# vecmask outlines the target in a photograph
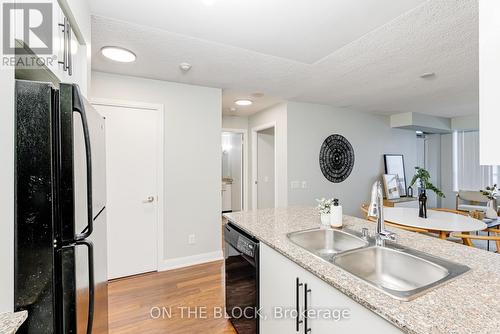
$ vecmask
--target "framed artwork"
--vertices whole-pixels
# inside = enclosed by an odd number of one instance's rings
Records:
[[[399,195],[403,197],[407,197],[407,191],[405,173],[404,163],[404,159],[403,155],[399,154],[385,154],[384,156],[385,170],[385,174],[396,175],[397,179]]]
[[[397,175],[391,174],[384,174],[383,176],[383,180],[387,199],[396,199],[400,198],[399,189],[399,185]]]

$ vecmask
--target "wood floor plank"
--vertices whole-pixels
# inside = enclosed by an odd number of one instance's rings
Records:
[[[214,309],[224,307],[224,281],[223,260],[210,263],[158,273],[150,273],[111,281],[108,288],[109,300],[109,334],[143,333],[147,334],[168,333],[178,334],[193,333],[235,334],[236,332],[228,319],[214,317]],[[187,306],[192,311],[198,310],[197,315],[187,313]],[[158,317],[162,308],[169,311]]]

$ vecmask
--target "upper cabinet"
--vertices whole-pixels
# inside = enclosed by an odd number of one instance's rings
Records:
[[[500,95],[499,91],[500,83],[500,19],[500,1],[496,0],[481,0],[479,3],[479,94],[480,134],[480,163],[483,165],[500,165],[500,152],[498,149],[498,133],[500,126]]]
[[[45,66],[31,66],[16,65],[16,77],[20,79],[32,80],[49,81],[56,83],[75,83],[79,85],[82,92],[85,96],[88,89],[90,62],[89,52],[90,40],[90,15],[87,2],[83,0],[52,0],[48,3],[44,3],[47,7],[38,7],[33,10],[27,7],[31,4],[16,0],[16,8],[10,16],[15,28],[14,33],[16,44],[16,59],[28,59],[36,54],[39,63]],[[41,15],[41,22],[47,22],[47,26],[40,26],[40,34],[29,33],[29,38],[26,42],[26,26],[23,15],[28,8],[30,15]],[[49,30],[51,35],[46,34]]]

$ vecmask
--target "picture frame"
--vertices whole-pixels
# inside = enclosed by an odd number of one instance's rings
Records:
[[[405,171],[404,160],[404,156],[401,154],[384,154],[385,174],[392,175],[396,175],[398,182],[398,189],[400,197],[407,197],[407,191]]]
[[[384,174],[383,177],[383,181],[385,190],[386,198],[389,200],[397,199],[400,198],[398,176],[395,174]]]

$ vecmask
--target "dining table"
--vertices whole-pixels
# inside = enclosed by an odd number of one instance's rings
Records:
[[[453,232],[469,233],[483,230],[487,228],[487,224],[480,220],[467,216],[451,212],[432,210],[427,210],[427,218],[423,218],[419,217],[419,208],[393,207],[384,207],[384,220],[394,224],[416,228],[429,231],[430,232],[438,233],[441,239],[445,239]]]

